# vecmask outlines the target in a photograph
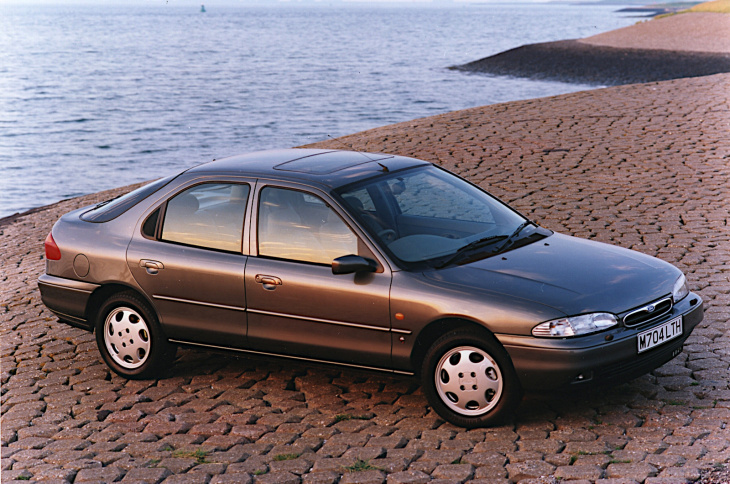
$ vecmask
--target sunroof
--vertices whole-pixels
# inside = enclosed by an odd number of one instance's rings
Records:
[[[365,154],[357,152],[337,151],[333,151],[300,158],[274,166],[274,169],[285,171],[290,171],[318,175],[322,175],[332,173],[346,168],[393,157],[386,155],[379,155]]]

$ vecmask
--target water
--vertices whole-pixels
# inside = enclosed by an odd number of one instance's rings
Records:
[[[448,70],[449,65],[461,64],[528,43],[584,37],[631,24],[637,20],[614,13],[617,7],[546,4],[509,4],[390,7],[359,5],[207,8],[207,13],[199,13],[199,8],[164,5],[125,7],[99,6],[29,6],[0,4],[0,217],[67,198],[165,175],[204,161],[254,150],[296,146],[397,122],[480,105],[566,93],[596,87],[582,85],[487,76]]]

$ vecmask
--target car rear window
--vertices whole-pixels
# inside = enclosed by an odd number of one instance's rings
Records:
[[[107,222],[119,216],[173,180],[178,175],[174,175],[169,177],[163,178],[138,188],[124,195],[100,203],[84,213],[79,217],[86,222],[100,223]]]

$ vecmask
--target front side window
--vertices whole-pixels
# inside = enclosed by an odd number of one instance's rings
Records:
[[[246,204],[250,189],[247,184],[207,183],[192,187],[178,194],[168,202],[162,227],[161,240],[212,249],[236,252],[240,252],[242,248],[242,235]]]
[[[258,220],[258,252],[260,256],[319,264],[331,264],[334,259],[345,255],[358,254],[358,239],[336,212],[319,197],[295,190],[272,187],[265,187],[260,193]]]

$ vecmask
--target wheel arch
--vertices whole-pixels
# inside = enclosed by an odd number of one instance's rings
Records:
[[[421,366],[424,358],[429,348],[436,340],[449,331],[466,329],[473,330],[482,334],[484,338],[492,340],[501,346],[501,344],[490,330],[478,322],[462,317],[447,317],[430,322],[424,329],[420,331],[414,344],[411,353],[410,360],[411,366],[415,371],[416,375],[420,376]]]
[[[103,285],[95,290],[90,297],[86,308],[85,315],[93,333],[95,330],[95,319],[99,310],[106,300],[117,294],[124,293],[133,293],[144,301],[154,313],[154,315],[159,322],[159,316],[155,307],[147,296],[135,288],[124,284],[116,283],[110,283]]]

